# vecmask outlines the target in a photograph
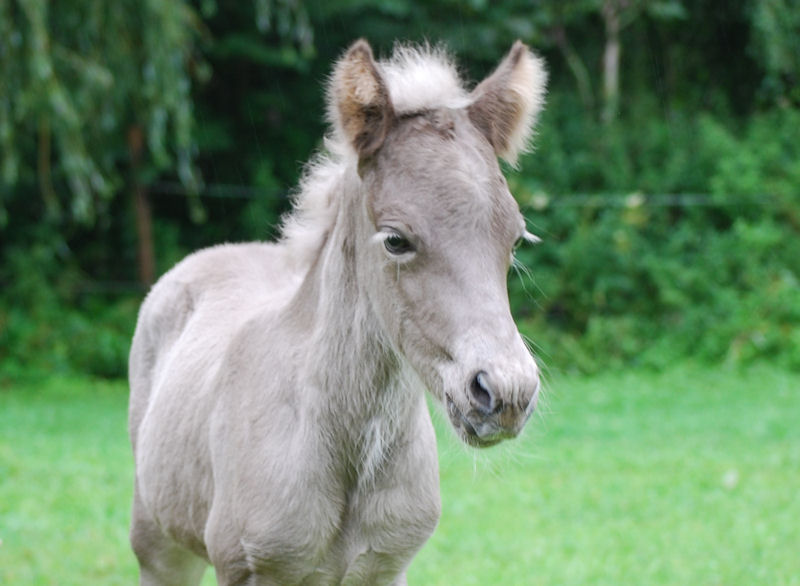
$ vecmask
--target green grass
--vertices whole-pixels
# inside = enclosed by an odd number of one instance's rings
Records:
[[[127,530],[133,473],[131,456],[126,437],[126,388],[124,384],[79,380],[50,379],[42,381],[0,386],[0,546],[0,585],[132,584],[136,575],[136,564],[127,547]]]
[[[649,372],[610,373],[589,378],[557,376],[552,379],[542,418],[533,421],[525,438],[504,447],[477,453],[460,446],[439,420],[443,513],[439,529],[410,567],[409,584],[607,584],[800,585],[800,377],[763,364],[744,370],[681,365],[657,375]],[[124,383],[49,379],[0,386],[0,584],[135,584],[137,567],[126,543],[132,468],[125,427],[127,397]]]

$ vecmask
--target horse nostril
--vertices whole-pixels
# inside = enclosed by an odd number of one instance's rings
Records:
[[[485,414],[490,414],[496,410],[496,398],[487,381],[487,375],[484,371],[480,371],[473,379],[469,387],[470,401],[477,410]]]

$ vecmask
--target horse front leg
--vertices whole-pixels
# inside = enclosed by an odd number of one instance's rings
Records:
[[[137,486],[134,491],[130,540],[140,568],[140,586],[192,586],[199,584],[207,568],[207,562],[176,543],[164,533],[145,508],[141,500]]]
[[[405,568],[408,563],[408,559],[399,559],[398,556],[376,552],[368,548],[360,554],[351,562],[341,583],[343,586],[382,585],[406,585]]]

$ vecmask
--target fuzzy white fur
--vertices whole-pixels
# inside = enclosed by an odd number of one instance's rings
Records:
[[[294,199],[293,211],[283,218],[282,242],[293,249],[292,257],[297,270],[307,267],[319,247],[326,232],[325,228],[333,222],[334,209],[332,195],[343,180],[345,169],[352,165],[357,156],[343,130],[335,107],[332,102],[327,110],[331,131],[324,141],[325,149],[308,164]],[[426,44],[419,46],[397,43],[390,59],[376,62],[378,71],[386,85],[395,114],[401,115],[436,109],[460,109],[468,107],[475,98],[462,80],[452,56],[443,47]],[[526,48],[524,56],[512,70],[508,90],[521,105],[522,114],[509,139],[509,147],[498,154],[511,164],[516,165],[518,156],[529,149],[537,118],[544,105],[547,77],[543,61]],[[372,84],[366,84],[369,96],[361,96],[365,102],[369,102],[374,91]],[[331,97],[334,93],[329,86],[327,94]],[[329,84],[335,83],[333,76]]]
[[[498,154],[512,165],[517,166],[518,156],[530,148],[536,120],[544,105],[547,76],[543,61],[526,49],[524,57],[520,60],[518,65],[512,72],[508,90],[514,93],[522,108],[521,120],[514,128],[513,132],[508,138],[508,148]]]
[[[452,141],[419,125],[393,137],[393,157],[360,173],[353,139],[336,126],[327,151],[309,165],[279,243],[226,244],[189,255],[159,280],[142,305],[130,353],[130,432],[136,466],[131,542],[140,564],[142,585],[198,584],[207,563],[213,563],[219,584],[405,584],[405,568],[436,526],[440,512],[436,441],[425,399],[425,388],[446,407],[454,430],[470,445],[487,446],[518,435],[534,408],[538,391],[538,369],[511,317],[506,288],[509,252],[525,223],[500,174],[494,150],[464,111],[454,114]],[[454,66],[441,50],[400,48],[390,61],[376,65],[363,41],[349,51],[344,90],[329,95],[370,105],[386,103],[386,87],[396,112],[468,107],[470,97],[460,84]],[[428,240],[413,254],[428,259],[404,270],[376,234],[376,227],[416,226]],[[359,119],[359,103],[345,103],[349,127],[359,132],[380,116]],[[480,393],[491,395],[494,410],[481,403]]]

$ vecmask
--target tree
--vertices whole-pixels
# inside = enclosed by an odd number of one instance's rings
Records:
[[[1,4],[0,23],[2,54],[0,65],[0,120],[3,145],[3,180],[8,186],[18,179],[21,155],[25,154],[26,134],[38,136],[40,186],[47,192],[55,174],[70,186],[69,211],[73,218],[90,222],[121,181],[117,169],[128,126],[139,125],[146,129],[148,158],[160,169],[176,158],[178,172],[187,182],[197,179],[191,167],[192,134],[192,112],[190,67],[201,68],[192,49],[200,28],[194,12],[184,2],[132,1],[109,3],[99,0],[76,0],[67,4],[42,0],[14,0]],[[50,215],[59,215],[64,202],[53,198],[46,206]],[[51,169],[51,140],[56,147],[57,169]]]
[[[763,89],[769,98],[773,99],[784,105],[792,104],[796,105],[800,104],[800,2],[796,0],[756,0],[751,7],[755,49],[760,55],[766,71]]]
[[[112,3],[101,0],[74,0],[68,3],[45,0],[2,0],[0,10],[0,228],[7,223],[6,206],[11,198],[31,191],[20,184],[33,175],[44,219],[54,225],[91,224],[107,211],[113,199],[127,186],[135,212],[140,280],[147,285],[154,280],[155,270],[148,185],[158,174],[168,173],[178,177],[190,195],[201,189],[201,179],[195,164],[196,146],[193,83],[209,79],[210,69],[200,50],[210,35],[201,17],[210,18],[218,11],[214,0],[202,0],[198,11],[186,0],[122,0]],[[263,36],[274,30],[279,38],[299,45],[307,52],[313,48],[313,36],[303,4],[297,0],[253,0],[249,16]],[[198,199],[190,198],[190,213],[197,222],[203,218]]]
[[[163,2],[159,0],[107,2],[100,0],[75,0],[68,3],[39,0],[11,0],[0,3],[0,138],[2,145],[2,178],[4,198],[9,198],[31,151],[37,151],[36,175],[46,220],[57,224],[64,221],[93,222],[125,182],[121,169],[128,167],[134,198],[146,198],[146,192],[137,187],[145,170],[174,167],[184,183],[194,187],[199,179],[192,166],[193,136],[193,111],[190,91],[192,72],[203,74],[203,65],[194,52],[195,41],[202,29],[194,11],[183,1]],[[152,281],[152,259],[140,257],[141,280]],[[126,141],[126,137],[140,132],[147,145],[144,149]],[[145,255],[153,247],[142,241],[140,251]],[[143,226],[139,231],[145,238],[150,228]],[[136,215],[144,222],[149,222],[147,215]]]
[[[620,81],[619,77],[621,54],[621,32],[630,25],[643,13],[647,13],[654,17],[664,19],[681,18],[686,15],[680,0],[602,0],[599,9],[604,26],[605,42],[602,61],[603,83],[603,106],[601,118],[607,124],[612,122],[616,119],[619,109]]]

